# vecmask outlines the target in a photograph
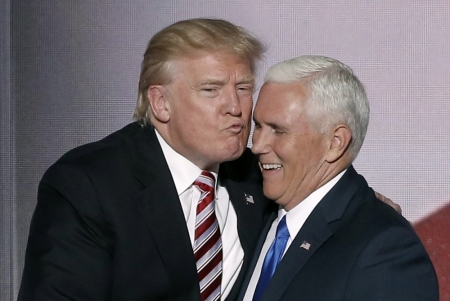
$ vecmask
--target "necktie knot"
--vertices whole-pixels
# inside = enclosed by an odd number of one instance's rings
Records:
[[[215,179],[213,174],[207,171],[203,171],[199,177],[198,177],[194,183],[194,185],[198,187],[201,193],[199,201],[197,207],[197,214],[202,211],[207,207],[210,206],[212,211],[214,208],[214,193]]]
[[[276,239],[289,239],[290,235],[287,227],[286,220],[286,216],[283,216],[277,227],[276,235]]]
[[[205,192],[214,192],[215,182],[215,178],[213,174],[211,172],[207,171],[202,171],[202,172],[199,177],[198,177],[194,183],[194,185],[200,188],[200,190],[204,191]]]

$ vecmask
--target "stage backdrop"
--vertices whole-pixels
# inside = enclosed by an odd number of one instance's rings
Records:
[[[367,88],[371,104],[371,121],[365,144],[355,165],[376,190],[388,196],[401,205],[405,217],[415,224],[435,263],[441,283],[441,300],[449,300],[449,237],[450,167],[450,104],[450,66],[450,2],[446,0],[423,1],[391,0],[368,1],[354,0],[335,1],[261,0],[205,0],[175,1],[165,0],[55,1],[18,1],[2,1],[0,8],[0,97],[0,131],[1,135],[0,158],[1,201],[0,208],[0,300],[15,300],[19,286],[30,219],[35,205],[37,184],[45,169],[65,152],[78,145],[96,140],[132,121],[131,117],[137,95],[138,74],[143,52],[150,37],[160,29],[178,20],[196,17],[223,18],[249,29],[266,43],[269,49],[260,69],[258,84],[267,67],[281,60],[304,54],[319,54],[334,57],[351,66]]]

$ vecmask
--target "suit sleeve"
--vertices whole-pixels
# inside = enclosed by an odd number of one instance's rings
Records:
[[[345,300],[386,301],[439,301],[439,294],[437,280],[435,272],[431,262],[422,244],[411,228],[404,226],[395,226],[397,227],[387,229],[371,239],[365,247],[357,260],[346,289],[346,296]]]
[[[46,172],[38,188],[38,201],[32,218],[25,259],[25,264],[18,301],[39,300],[81,300],[85,301],[94,300],[109,300],[111,287],[112,249],[111,236],[108,232],[102,210],[93,184],[89,177],[79,165],[64,163],[57,163]]]

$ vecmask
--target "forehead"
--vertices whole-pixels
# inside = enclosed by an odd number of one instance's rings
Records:
[[[266,115],[270,115],[277,118],[280,114],[282,117],[291,116],[301,113],[308,96],[305,88],[300,82],[286,83],[282,83],[266,82],[262,87],[259,94],[255,109],[255,115],[259,114],[263,116]]]
[[[175,60],[172,63],[176,72],[183,72],[187,73],[191,76],[209,75],[227,73],[243,74],[243,76],[253,76],[251,69],[250,62],[245,58],[236,54],[224,51],[210,52],[201,51],[186,56],[186,57]]]

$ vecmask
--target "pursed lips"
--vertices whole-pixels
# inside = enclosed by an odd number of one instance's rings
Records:
[[[243,129],[244,128],[244,124],[241,122],[234,122],[229,126],[224,129],[226,130],[236,134],[240,133]]]

